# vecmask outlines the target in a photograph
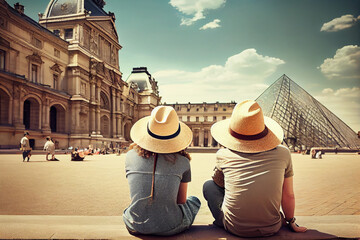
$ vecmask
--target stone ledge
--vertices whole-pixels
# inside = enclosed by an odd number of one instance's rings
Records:
[[[211,224],[212,218],[206,215],[197,216],[194,225],[188,230],[180,234],[170,237],[144,236],[133,236],[128,233],[124,224],[121,216],[60,216],[48,215],[44,216],[40,215],[0,215],[0,238],[3,239],[145,239],[160,239],[181,240],[188,239],[192,240],[199,239],[222,239],[226,240],[241,239],[248,239],[237,237]],[[355,239],[360,237],[360,215],[335,215],[333,216],[297,216],[298,224],[306,226],[309,230],[305,233],[294,233],[283,227],[276,235],[264,239],[290,239],[333,239],[346,238]],[[250,238],[254,240],[259,238]]]

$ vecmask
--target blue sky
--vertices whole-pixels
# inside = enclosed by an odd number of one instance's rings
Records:
[[[237,102],[247,99],[254,99],[284,73],[316,98],[357,132],[360,128],[360,0],[207,0],[107,0],[104,9],[115,13],[117,29],[120,43],[123,47],[119,55],[120,69],[123,73],[123,80],[127,79],[133,67],[146,66],[158,82],[163,102],[172,103],[229,101],[233,100]],[[45,11],[49,0],[22,0],[26,14],[38,21],[37,13]],[[12,5],[19,0],[11,0],[7,2]]]

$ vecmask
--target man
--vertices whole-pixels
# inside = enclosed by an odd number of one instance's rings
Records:
[[[44,150],[47,151],[46,158],[47,161],[53,161],[57,160],[55,158],[55,145],[52,141],[50,136],[46,137],[46,141],[47,140],[44,146]],[[52,156],[51,160],[48,159],[49,154],[53,155]]]
[[[280,144],[283,138],[283,131],[279,124],[270,118],[263,116],[262,110],[256,101],[248,100],[235,105],[231,118],[217,122],[211,127],[211,133],[215,140],[227,148],[219,150],[216,155],[216,171],[212,180],[205,182],[203,189],[204,196],[215,220],[214,224],[219,226],[236,235],[243,237],[259,237],[272,235],[279,231],[283,222],[280,206],[282,207],[288,225],[294,232],[305,232],[307,228],[296,225],[294,216],[295,202],[293,187],[293,171],[291,157],[289,150]],[[221,183],[219,175],[223,177],[223,187]]]
[[[31,150],[29,142],[29,139],[26,137],[31,134],[27,133],[29,132],[25,132],[23,137],[20,142],[21,146],[21,150],[23,151],[23,163],[27,157],[27,162],[29,162],[31,154]]]

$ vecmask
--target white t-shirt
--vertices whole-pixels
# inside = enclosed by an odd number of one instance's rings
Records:
[[[45,149],[48,153],[55,154],[55,144],[51,141],[47,141],[44,146],[44,151]]]

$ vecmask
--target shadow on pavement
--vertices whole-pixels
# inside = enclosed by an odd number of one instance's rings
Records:
[[[162,239],[177,240],[204,240],[219,239],[234,240],[249,239],[253,240],[262,239],[271,240],[280,239],[287,240],[325,239],[339,239],[338,237],[330,234],[324,233],[314,229],[309,229],[304,233],[297,233],[291,232],[287,227],[282,227],[278,233],[274,235],[269,237],[255,238],[245,238],[239,237],[228,232],[221,228],[217,227],[213,225],[193,225],[190,229],[182,233],[172,236],[154,236],[140,235],[132,236],[132,238],[136,238],[146,240]]]

